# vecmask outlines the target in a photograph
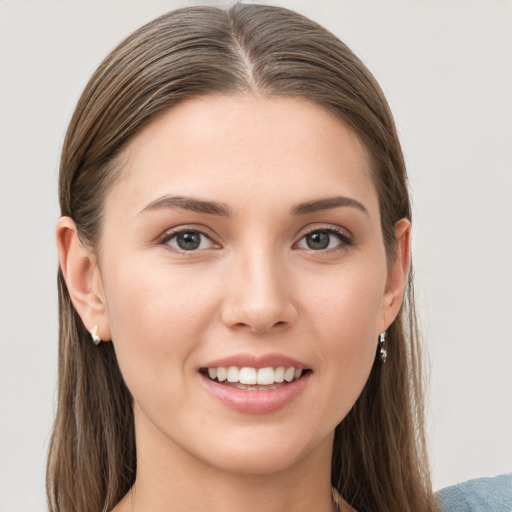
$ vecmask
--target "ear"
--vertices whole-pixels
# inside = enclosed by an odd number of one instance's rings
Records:
[[[97,335],[103,340],[111,340],[106,303],[101,277],[94,253],[84,246],[80,241],[74,221],[69,217],[61,217],[57,224],[56,235],[60,264],[72,303],[89,332],[97,325],[98,326]]]
[[[401,306],[405,291],[411,263],[410,248],[410,241],[411,225],[409,220],[404,218],[398,221],[395,226],[395,255],[394,260],[389,267],[387,276],[386,287],[383,298],[382,309],[382,317],[381,321],[380,332],[385,331],[397,316]]]

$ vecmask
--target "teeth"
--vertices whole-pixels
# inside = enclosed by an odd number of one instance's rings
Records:
[[[227,381],[232,383],[237,382],[239,382],[239,369],[236,367],[229,367],[227,370]]]
[[[288,368],[287,368],[284,374],[284,378],[286,382],[290,382],[293,381],[295,373],[295,369],[292,367]]]
[[[223,367],[220,367],[216,369],[216,371],[217,375],[216,375],[219,382],[222,382],[226,380],[227,376],[227,369]],[[208,369],[209,371],[211,370],[209,369]]]
[[[291,367],[286,368],[281,366],[276,368],[268,367],[258,369],[250,367],[244,367],[240,368],[233,366],[226,368],[227,367],[208,368],[208,374],[211,380],[217,379],[220,383],[226,381],[235,384],[240,384],[240,389],[274,389],[274,384],[278,384],[285,381],[289,383],[300,378],[304,370]],[[253,386],[250,388],[244,386]],[[265,388],[260,387],[265,385]]]
[[[238,381],[242,384],[251,385],[253,385],[257,383],[257,372],[255,368],[245,367],[244,367],[240,369],[239,373],[239,377]]]
[[[269,367],[265,368],[262,368],[258,370],[257,375],[257,384],[260,385],[269,385],[274,384],[275,380],[275,373],[273,368]]]
[[[284,382],[285,368],[281,366],[275,369],[275,382],[280,383]]]
[[[280,386],[275,384],[271,385],[247,385],[239,383],[236,383],[232,385],[238,389],[240,389],[248,391],[265,391],[279,388]]]

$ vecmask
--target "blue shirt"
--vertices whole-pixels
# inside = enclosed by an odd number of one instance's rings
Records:
[[[437,497],[443,512],[512,512],[512,473],[489,478],[481,478],[475,479],[442,489],[437,493]]]

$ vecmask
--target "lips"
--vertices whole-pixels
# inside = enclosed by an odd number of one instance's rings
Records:
[[[296,398],[305,387],[311,373],[311,369],[301,362],[279,354],[270,354],[263,356],[254,356],[246,354],[239,355],[209,362],[200,368],[201,381],[208,391],[227,406],[240,412],[257,414],[274,412],[284,407]]]

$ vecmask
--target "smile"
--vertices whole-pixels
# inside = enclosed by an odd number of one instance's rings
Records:
[[[249,357],[245,361],[237,366],[227,361],[220,361],[199,369],[200,381],[208,393],[225,406],[240,413],[251,414],[267,414],[276,412],[286,407],[297,399],[305,390],[313,372],[298,362],[292,367],[293,361],[283,358],[267,357],[266,365],[262,366],[261,361],[252,360],[252,366]],[[273,364],[269,359],[275,359]]]
[[[226,367],[221,366],[211,368],[203,369],[202,373],[207,374],[210,380],[229,386],[247,390],[270,390],[279,388],[286,383],[290,383],[300,378],[303,373],[303,369],[292,367],[294,366],[286,367],[282,366],[261,368],[232,366]]]

